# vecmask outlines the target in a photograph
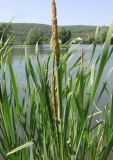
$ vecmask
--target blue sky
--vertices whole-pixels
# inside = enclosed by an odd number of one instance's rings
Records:
[[[113,17],[113,0],[56,0],[57,4],[58,12],[57,10],[58,16],[58,24],[61,25],[75,25],[79,24],[92,25],[108,25],[109,23]],[[10,21],[13,17],[15,17],[13,21],[14,22],[23,22],[27,23],[28,22],[36,23],[51,24],[51,0],[1,0],[0,5],[0,21],[2,22],[6,22]]]

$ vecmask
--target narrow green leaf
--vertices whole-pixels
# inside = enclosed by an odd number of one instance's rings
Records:
[[[11,151],[12,152],[7,153],[7,157],[8,156],[23,149],[26,148],[30,147],[35,143],[33,142],[28,142],[18,147]]]

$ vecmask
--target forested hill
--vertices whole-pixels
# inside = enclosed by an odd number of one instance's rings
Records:
[[[43,24],[39,24],[29,23],[12,23],[11,26],[12,26],[11,29],[12,27],[11,31],[15,36],[15,43],[19,44],[23,44],[25,42],[27,34],[28,34],[31,28],[38,27],[39,28],[41,32],[43,32],[46,37],[48,37],[48,39],[49,39],[51,31],[51,26]]]
[[[96,31],[96,26],[80,25],[74,25],[70,26],[63,26],[65,27],[71,31],[72,35],[76,36],[80,36],[84,38],[85,35],[89,35],[88,34]]]
[[[52,26],[43,24],[27,23],[12,23],[12,27],[11,31],[15,36],[15,42],[13,43],[18,44],[23,44],[25,42],[26,38],[27,35],[31,28],[38,27],[42,33],[43,33],[46,38],[47,41],[49,42],[51,35],[51,27]],[[96,26],[91,26],[77,25],[74,25],[70,26],[61,26],[58,28],[65,27],[71,31],[72,38],[73,37],[80,37],[84,38],[85,37],[89,34],[93,32],[94,33],[96,29]]]

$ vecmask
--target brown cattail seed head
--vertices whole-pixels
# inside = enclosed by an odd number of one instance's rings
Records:
[[[60,51],[58,39],[57,23],[57,17],[56,8],[56,4],[55,0],[53,0],[52,3],[52,41],[53,55],[53,59],[55,59],[57,65],[59,63]]]

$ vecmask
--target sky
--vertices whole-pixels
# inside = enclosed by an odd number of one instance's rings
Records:
[[[113,17],[113,0],[56,0],[57,6],[57,11],[58,25],[109,25],[110,22]],[[36,23],[47,24],[51,24],[51,0],[0,0],[0,22],[9,22],[14,17],[13,22],[24,23]]]

